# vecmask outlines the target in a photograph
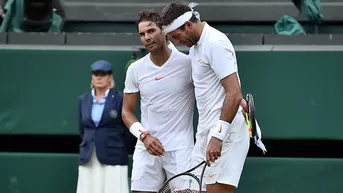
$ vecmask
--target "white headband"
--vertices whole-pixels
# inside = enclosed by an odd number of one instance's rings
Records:
[[[191,11],[186,12],[177,18],[172,22],[168,25],[167,26],[163,26],[164,31],[166,34],[170,32],[175,30],[185,24],[185,22],[190,20],[194,14],[197,19],[200,20],[200,14],[192,9],[199,4],[191,2],[188,6],[191,10]]]

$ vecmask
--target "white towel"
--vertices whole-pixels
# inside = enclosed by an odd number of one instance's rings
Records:
[[[257,121],[258,120],[254,120],[256,121],[256,129],[257,135],[255,135],[254,139],[256,146],[260,148],[263,152],[264,155],[266,151],[267,152],[266,148],[262,141],[262,133]]]

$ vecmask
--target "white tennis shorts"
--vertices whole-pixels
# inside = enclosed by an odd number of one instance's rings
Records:
[[[221,157],[217,159],[214,163],[211,163],[211,166],[206,168],[205,173],[203,180],[203,191],[207,190],[205,184],[213,184],[217,182],[219,183],[231,185],[237,188],[243,168],[247,155],[249,149],[250,141],[247,124],[245,122],[243,116],[238,116],[233,120],[243,124],[237,124],[238,128],[231,129],[228,133],[226,137],[223,142],[222,151]],[[208,143],[211,138],[211,130],[203,135],[196,135],[196,141],[195,146],[192,153],[192,163],[191,167],[194,166],[203,161],[206,160],[206,151]],[[202,168],[198,168],[194,173],[200,178]]]
[[[183,172],[190,169],[191,161],[192,148],[178,150],[166,152],[163,157],[153,156],[148,153],[146,149],[137,149],[136,147],[133,157],[133,161],[131,183],[131,191],[140,191],[157,192],[162,186],[165,181],[173,176]]]

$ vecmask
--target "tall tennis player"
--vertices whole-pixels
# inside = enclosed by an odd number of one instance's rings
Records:
[[[193,165],[202,161],[206,160],[209,166],[206,170],[206,174],[203,179],[207,186],[203,188],[209,193],[233,193],[239,182],[240,178],[247,155],[250,143],[248,130],[244,116],[242,116],[240,104],[242,100],[242,95],[235,51],[228,37],[205,22],[201,22],[199,13],[192,10],[193,5],[188,6],[180,3],[169,3],[163,10],[161,15],[163,28],[165,32],[172,41],[177,44],[182,44],[190,47],[189,55],[192,61],[192,76],[195,88],[195,94],[199,115],[199,119],[196,136],[196,143],[192,153]]]

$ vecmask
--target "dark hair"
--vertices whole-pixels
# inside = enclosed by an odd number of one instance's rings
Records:
[[[162,26],[168,25],[170,24],[177,18],[183,14],[191,10],[188,6],[180,2],[175,2],[177,3],[171,3],[164,7],[161,14],[161,20]],[[195,17],[194,13],[189,21],[193,22],[197,22],[199,20]],[[184,27],[184,25],[180,27]]]
[[[140,12],[139,11],[137,23],[138,25],[140,22],[149,21],[154,23],[161,29],[162,29],[161,18],[160,16],[156,11],[152,10],[144,10]]]

